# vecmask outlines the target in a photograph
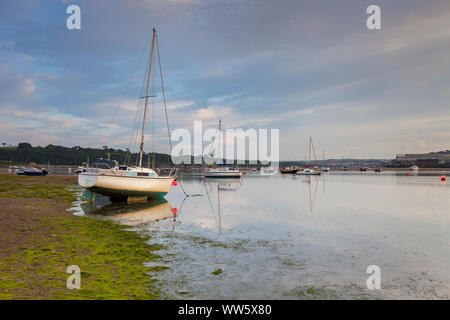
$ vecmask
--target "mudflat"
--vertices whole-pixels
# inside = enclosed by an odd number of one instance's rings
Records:
[[[57,176],[31,177],[0,174],[0,299],[154,299],[160,296],[149,273],[152,270],[143,264],[160,258],[154,253],[160,248],[147,244],[147,237],[110,222],[86,217],[77,217],[67,210],[76,197],[70,186],[76,184],[76,176]],[[66,283],[70,274],[65,272],[70,265],[77,265],[81,271],[81,289],[68,289]]]

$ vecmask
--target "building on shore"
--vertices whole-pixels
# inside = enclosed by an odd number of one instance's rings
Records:
[[[399,168],[408,167],[412,165],[416,165],[421,168],[435,168],[450,167],[450,150],[445,150],[447,151],[434,152],[422,154],[398,154],[394,160],[389,164],[389,167],[397,167]]]

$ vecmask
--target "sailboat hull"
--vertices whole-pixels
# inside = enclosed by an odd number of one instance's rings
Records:
[[[153,198],[157,198],[164,197],[170,190],[174,177],[144,177],[125,176],[105,175],[87,174],[81,173],[78,177],[78,182],[80,186],[93,192],[107,196],[114,199],[125,199],[131,196],[145,196]]]

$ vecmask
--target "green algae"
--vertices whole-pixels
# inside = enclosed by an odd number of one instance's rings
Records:
[[[63,213],[50,216],[38,216],[34,222],[44,232],[34,233],[26,246],[18,247],[15,251],[0,260],[0,299],[154,299],[161,298],[160,293],[149,273],[160,272],[168,267],[146,267],[144,263],[156,263],[161,261],[159,256],[155,253],[161,246],[148,244],[148,237],[110,221],[74,216]],[[47,210],[54,210],[47,199],[56,199],[66,203],[76,198],[73,192],[66,190],[64,185],[35,183],[29,184],[21,184],[16,177],[0,177],[0,197],[5,197],[20,198],[32,197],[42,199],[34,204]],[[70,275],[66,271],[70,265],[77,265],[81,272],[81,289],[67,289],[66,282]],[[5,184],[15,181],[15,186]],[[25,215],[30,213],[20,213]]]
[[[48,239],[35,239],[39,245],[34,248],[23,249],[18,253],[11,255],[0,261],[0,299],[18,298],[16,299],[39,298],[39,291],[44,288],[51,293],[47,298],[64,299],[150,299],[159,298],[159,291],[153,286],[153,282],[148,273],[150,269],[144,266],[144,262],[159,260],[159,255],[152,253],[156,248],[146,243],[146,238],[134,232],[127,231],[122,227],[111,222],[82,217],[64,218],[45,219],[45,223],[50,223],[54,229],[55,236]],[[66,273],[67,267],[71,265],[78,265],[81,271],[81,290],[74,289],[70,290],[66,287],[67,278],[71,275]]]
[[[220,269],[217,269],[210,274],[216,275],[219,275],[223,273],[223,270],[219,268]]]
[[[76,200],[76,195],[71,191],[66,189],[66,186],[53,182],[46,177],[32,177],[8,175],[1,175],[0,182],[0,197],[15,198],[30,198],[53,199],[57,199],[67,203],[72,202]]]

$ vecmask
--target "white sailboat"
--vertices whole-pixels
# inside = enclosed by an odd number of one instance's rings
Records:
[[[320,175],[321,173],[321,171],[317,171],[309,168],[306,168],[302,170],[297,172],[296,174],[299,175]]]
[[[321,173],[321,171],[309,168],[306,168],[300,171],[297,171],[296,175],[320,175]],[[316,168],[318,168],[317,160],[315,152],[314,147],[312,140],[312,137],[310,137],[309,142],[309,162],[311,162],[311,149],[314,153],[314,155],[316,162]]]
[[[207,178],[239,178],[242,176],[242,172],[238,169],[233,167],[222,166],[224,167],[213,168],[205,172],[204,175]]]
[[[205,179],[206,178],[239,178],[242,176],[242,172],[237,168],[227,164],[223,164],[218,167],[214,168],[212,168],[204,172]],[[218,129],[218,143],[217,150],[220,150],[220,145],[221,139],[220,141],[221,127],[221,120],[219,120]],[[215,156],[212,154],[211,152],[211,156]],[[220,156],[220,151],[219,154]]]
[[[138,166],[119,165],[115,162],[105,160],[99,165],[88,168],[77,176],[79,185],[91,192],[101,194],[116,199],[129,199],[131,197],[163,197],[168,193],[176,177],[176,169],[171,170],[167,175],[161,176],[154,169],[142,167],[144,139],[145,128],[148,105],[149,92],[151,80],[153,59],[154,54],[155,44],[157,49],[159,66],[161,71],[161,66],[159,56],[159,49],[157,39],[156,30],[154,27],[153,32],[153,36],[146,91],[145,102],[140,145],[139,162]],[[162,72],[160,72],[161,78],[161,85],[164,101],[164,109],[167,110],[163,83]],[[170,132],[168,127],[169,139],[170,143]],[[167,112],[166,112],[167,125],[168,125]]]

